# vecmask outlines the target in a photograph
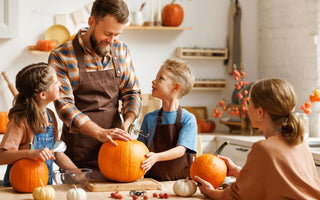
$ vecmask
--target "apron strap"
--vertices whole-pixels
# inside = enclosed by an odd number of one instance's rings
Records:
[[[79,39],[78,38],[80,34],[77,34],[75,38],[74,38],[72,42],[74,49],[75,54],[78,62],[79,71],[81,72],[85,72],[86,71],[85,66],[85,62],[83,54],[82,48],[79,42]]]
[[[115,48],[116,47],[112,46],[111,51],[112,59],[115,69],[115,76],[118,77],[119,77],[121,73],[120,68],[120,64],[117,58],[116,51],[115,53]]]

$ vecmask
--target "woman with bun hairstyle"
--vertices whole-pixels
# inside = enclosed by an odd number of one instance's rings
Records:
[[[212,187],[212,185],[199,177],[194,178],[198,184],[200,191],[211,199],[268,199],[272,200],[277,199],[320,199],[320,182],[309,146],[303,138],[304,128],[303,120],[293,114],[296,104],[296,95],[292,86],[289,82],[281,79],[265,79],[257,82],[253,85],[250,91],[248,113],[253,127],[262,128],[265,139],[254,143],[247,157],[247,160],[243,168],[237,166],[228,158],[220,156],[226,162],[228,169],[228,176],[236,176],[236,181],[226,189],[222,190]]]

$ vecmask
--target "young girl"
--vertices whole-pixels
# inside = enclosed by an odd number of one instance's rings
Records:
[[[37,63],[25,67],[16,75],[16,87],[19,93],[15,98],[13,105],[9,112],[9,121],[7,129],[0,145],[0,164],[8,164],[4,179],[3,186],[10,186],[9,176],[12,165],[15,161],[24,158],[45,161],[48,168],[49,177],[48,184],[52,184],[52,171],[53,159],[59,167],[65,169],[70,169],[77,168],[69,158],[63,152],[56,152],[54,156],[50,151],[53,147],[54,143],[58,140],[58,135],[57,122],[54,113],[46,106],[51,102],[57,99],[59,95],[59,90],[60,84],[57,79],[55,71],[52,67],[45,63]]]

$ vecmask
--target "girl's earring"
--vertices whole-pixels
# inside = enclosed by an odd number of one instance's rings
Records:
[[[258,121],[262,121],[262,117],[260,115],[257,119]]]

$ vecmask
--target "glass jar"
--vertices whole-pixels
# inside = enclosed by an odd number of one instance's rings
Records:
[[[303,120],[305,127],[304,135],[304,139],[307,140],[309,137],[309,119],[307,115],[308,114],[297,112],[294,113],[294,114],[299,117],[299,118]]]

